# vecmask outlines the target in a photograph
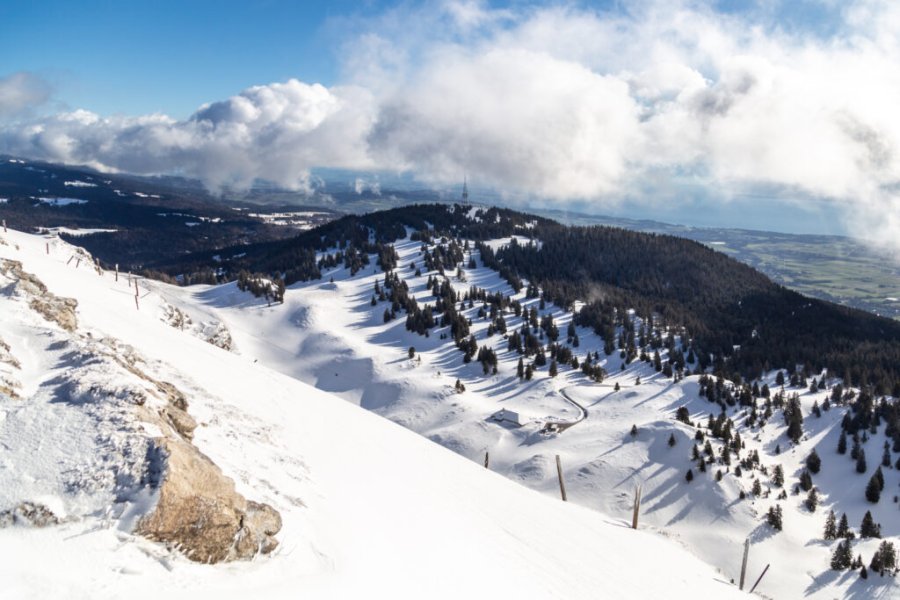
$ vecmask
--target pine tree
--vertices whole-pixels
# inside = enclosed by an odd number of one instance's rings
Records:
[[[759,479],[754,479],[752,486],[752,492],[755,497],[760,497],[762,493],[762,488]]]
[[[523,379],[524,377],[525,372],[523,359],[520,357],[517,364],[517,376],[519,379]]]
[[[688,483],[689,483],[694,479],[693,470],[689,468],[686,474],[685,478]]]
[[[865,492],[865,496],[868,501],[872,503],[877,503],[880,499],[881,488],[877,477],[874,474],[870,479],[867,485]]]
[[[837,545],[832,555],[830,565],[832,570],[845,570],[849,569],[852,563],[852,554],[849,540],[844,540]]]
[[[773,478],[773,485],[776,487],[782,487],[784,483],[784,474],[782,466],[779,464],[774,467]]]
[[[777,531],[781,531],[783,528],[783,512],[780,505],[777,504],[770,507],[767,513],[767,522],[771,527]]]
[[[883,491],[885,486],[884,478],[881,466],[879,466],[876,470],[873,476],[877,481],[879,487],[879,491]]]
[[[880,574],[891,571],[897,568],[897,553],[894,544],[891,542],[886,540],[881,543],[876,553],[879,557],[880,567],[878,570]]]
[[[812,478],[808,470],[804,470],[801,474],[799,478],[799,482],[800,488],[804,491],[810,491],[813,486]]]
[[[885,440],[882,461],[882,467],[890,468],[892,463],[890,449],[890,444]]]
[[[811,512],[815,512],[818,504],[818,496],[816,488],[811,488],[808,493],[807,497],[804,503],[807,509]]]
[[[842,430],[838,441],[837,452],[840,454],[846,454],[847,450],[847,440],[846,433]]]
[[[550,364],[548,373],[551,378],[557,376],[558,372],[558,367],[556,359],[552,360]]]
[[[809,455],[806,460],[806,464],[808,469],[810,473],[815,474],[819,473],[821,466],[821,459],[814,448]]]
[[[670,447],[674,447],[677,443],[675,438],[674,433],[671,433],[669,438],[668,441],[668,446]]]
[[[837,538],[836,523],[836,519],[834,511],[830,510],[826,520],[823,538],[826,540],[833,540]]]
[[[856,461],[856,472],[861,474],[866,472],[867,466],[865,452],[862,448],[860,448],[858,454]]]
[[[852,539],[855,537],[854,533],[850,530],[846,513],[843,513],[839,522],[836,534],[837,538]]]
[[[638,432],[638,430],[635,424],[634,423],[630,431],[630,435],[633,437],[637,436]]]
[[[881,538],[880,527],[875,523],[870,511],[867,511],[862,520],[860,527],[860,538]]]

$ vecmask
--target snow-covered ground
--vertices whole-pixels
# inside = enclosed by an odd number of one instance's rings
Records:
[[[696,429],[675,421],[675,410],[686,406],[694,422],[705,424],[708,414],[719,415],[720,407],[700,397],[697,375],[674,383],[640,360],[623,368],[618,353],[605,357],[601,339],[589,330],[578,328],[580,360],[587,351],[598,351],[609,376],[602,384],[592,383],[579,371],[561,365],[559,376],[550,379],[545,366],[527,383],[516,378],[517,353],[507,350],[503,336],[485,337],[489,321],[476,316],[481,303],[466,311],[479,344],[493,344],[500,358],[497,375],[484,375],[480,363],[463,364],[461,352],[435,328],[428,339],[405,330],[403,313],[387,324],[382,319],[387,303],[370,304],[376,280],[383,283],[384,275],[373,259],[369,267],[353,276],[343,267],[324,272],[322,280],[291,286],[282,305],[270,306],[231,285],[178,289],[152,284],[168,301],[188,311],[207,311],[226,324],[241,355],[386,417],[480,464],[488,452],[491,470],[553,498],[558,496],[555,456],[559,454],[566,473],[568,500],[622,523],[629,521],[634,487],[643,486],[642,527],[696,554],[729,578],[738,579],[744,539],[752,539],[747,578],[755,579],[767,564],[772,564],[757,591],[771,598],[858,596],[900,597],[894,579],[874,577],[862,582],[855,572],[840,573],[828,570],[834,544],[821,539],[828,508],[847,513],[850,525],[857,528],[866,510],[871,510],[886,536],[896,539],[900,531],[895,495],[900,479],[894,469],[885,469],[886,491],[878,506],[864,501],[864,488],[881,455],[884,427],[867,442],[870,467],[867,475],[858,475],[850,458],[835,454],[840,420],[846,408],[835,408],[818,418],[809,415],[814,402],[822,404],[828,393],[798,389],[805,417],[805,436],[795,448],[787,439],[780,411],[763,427],[744,427],[745,409],[728,410],[745,443],[744,455],[756,449],[770,476],[753,471],[736,478],[732,468],[712,464],[703,475],[690,460]],[[420,242],[398,242],[398,271],[422,305],[433,299],[425,284],[429,275],[421,263]],[[459,292],[473,286],[514,296],[529,308],[539,302],[514,293],[494,271],[483,268],[475,250],[477,269],[463,268],[465,281],[458,281],[453,268],[447,271]],[[824,469],[813,478],[822,502],[814,514],[802,507],[806,494],[792,494],[805,458],[814,447],[822,457]],[[520,414],[525,424],[521,429],[492,422],[489,417],[504,407]],[[783,532],[775,532],[764,522],[767,510],[776,503],[785,511]],[[770,477],[776,463],[784,467],[788,497],[780,502]],[[581,405],[588,417],[558,435],[539,433],[547,422],[573,422],[581,418]],[[549,304],[545,312],[553,313],[563,341],[571,314]],[[855,541],[854,552],[869,560],[879,541]],[[764,498],[751,495],[753,478],[760,478]],[[518,329],[522,320],[507,313],[508,331]],[[459,395],[453,388],[459,378],[467,390]],[[691,466],[696,477],[689,485],[684,477]],[[775,393],[774,372],[766,379]],[[416,359],[407,357],[410,346],[416,349]],[[410,262],[423,269],[416,277]],[[717,454],[722,443],[712,440]],[[667,445],[672,434],[677,444]]]
[[[230,286],[186,291],[154,282],[140,282],[138,303],[129,280],[69,260],[76,251],[63,241],[9,231],[0,237],[0,259],[18,260],[56,296],[77,299],[78,327],[70,332],[40,316],[7,276],[0,287],[0,335],[7,347],[0,369],[12,393],[0,393],[0,511],[24,501],[42,502],[63,521],[44,528],[14,526],[0,529],[0,574],[4,598],[189,598],[303,597],[318,598],[397,597],[461,598],[739,597],[729,580],[677,544],[651,532],[629,530],[618,515],[605,516],[582,498],[565,504],[551,494],[538,494],[328,392],[389,414],[419,393],[427,393],[407,424],[434,431],[442,419],[455,439],[490,438],[493,468],[509,474],[514,449],[524,432],[506,431],[469,418],[515,395],[489,394],[490,381],[459,397],[446,392],[448,373],[460,372],[458,354],[442,353],[436,339],[420,365],[402,356],[398,343],[407,341],[397,325],[377,326],[365,299],[352,296],[356,283],[312,284],[291,291],[287,305],[269,307]],[[147,380],[134,376],[136,364],[149,376],[185,391],[198,426],[193,442],[236,482],[239,493],[274,506],[284,519],[274,554],[251,561],[207,566],[130,533],[135,519],[151,502],[135,469],[141,468],[141,442],[155,433],[127,407]],[[197,321],[225,321],[237,339],[236,351],[226,351],[170,324],[173,305]],[[520,404],[536,403],[535,413],[569,414],[541,382]],[[559,450],[568,471],[572,500],[585,493],[574,470],[574,456],[532,438],[541,452]],[[309,363],[296,371],[315,375],[319,391],[285,373],[308,356]],[[271,351],[265,352],[265,335],[270,335]]]

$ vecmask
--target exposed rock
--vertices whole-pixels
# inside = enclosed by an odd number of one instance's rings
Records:
[[[77,328],[77,321],[75,313],[77,306],[77,300],[59,297],[49,292],[44,284],[38,278],[31,274],[23,271],[21,262],[5,259],[0,259],[0,274],[7,276],[13,280],[12,290],[29,298],[29,306],[47,320],[54,322],[67,331],[72,332]]]
[[[45,506],[41,504],[25,501],[10,509],[0,511],[0,528],[8,527],[14,525],[38,527],[44,527],[58,524],[59,520],[54,513]]]
[[[162,414],[179,434],[190,442],[193,438],[193,433],[197,426],[197,422],[186,411],[181,409],[174,405],[171,405],[162,411]]]
[[[138,523],[136,533],[181,550],[192,560],[209,563],[250,558],[259,553],[268,553],[278,546],[274,536],[281,528],[280,514],[268,505],[249,502],[235,491],[234,482],[223,474],[217,466],[191,444],[174,438],[156,440],[165,459],[165,469],[158,486],[159,498],[155,509]]]

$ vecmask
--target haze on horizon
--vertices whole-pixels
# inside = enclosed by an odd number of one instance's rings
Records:
[[[465,173],[482,188],[496,191],[505,201],[667,221],[802,232],[849,233],[899,252],[900,122],[895,109],[900,100],[900,6],[884,0],[802,0],[578,2],[482,2],[478,1],[293,3],[271,0],[254,2],[153,3],[152,7],[56,2],[17,3],[0,8],[0,153],[142,174],[174,173],[201,179],[211,190],[246,187],[261,178],[295,190],[310,189],[313,168],[408,173],[428,186],[456,185]]]

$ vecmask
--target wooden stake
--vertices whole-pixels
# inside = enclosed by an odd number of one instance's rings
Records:
[[[486,469],[489,468],[489,454],[486,450],[484,460],[484,466]]]
[[[68,266],[70,264],[74,257],[74,255],[71,255],[69,259],[66,264]]]
[[[739,589],[743,590],[744,586],[750,545],[750,539],[746,538],[744,545],[744,549],[740,577]]]
[[[567,501],[567,497],[564,482],[561,464],[561,460],[559,455],[556,455],[556,462],[558,473],[559,484],[561,493],[561,497],[563,501]]]
[[[139,310],[139,296],[136,294],[134,297],[135,302],[136,306],[136,309]]]
[[[751,589],[749,593],[752,594],[768,570],[770,566],[768,563],[766,566],[755,583]]]
[[[48,241],[47,243],[45,243],[46,250],[46,254],[48,255],[50,254],[49,243]]]
[[[633,505],[633,511],[632,528],[637,530],[642,494],[642,486],[638,485],[635,489],[635,495]]]
[[[117,283],[118,279],[119,271],[119,266],[117,262],[115,265],[115,280]]]
[[[80,265],[81,260],[79,257],[76,262],[76,270]]]
[[[2,224],[4,232],[5,234],[7,231],[6,221],[4,218],[2,221]]]

